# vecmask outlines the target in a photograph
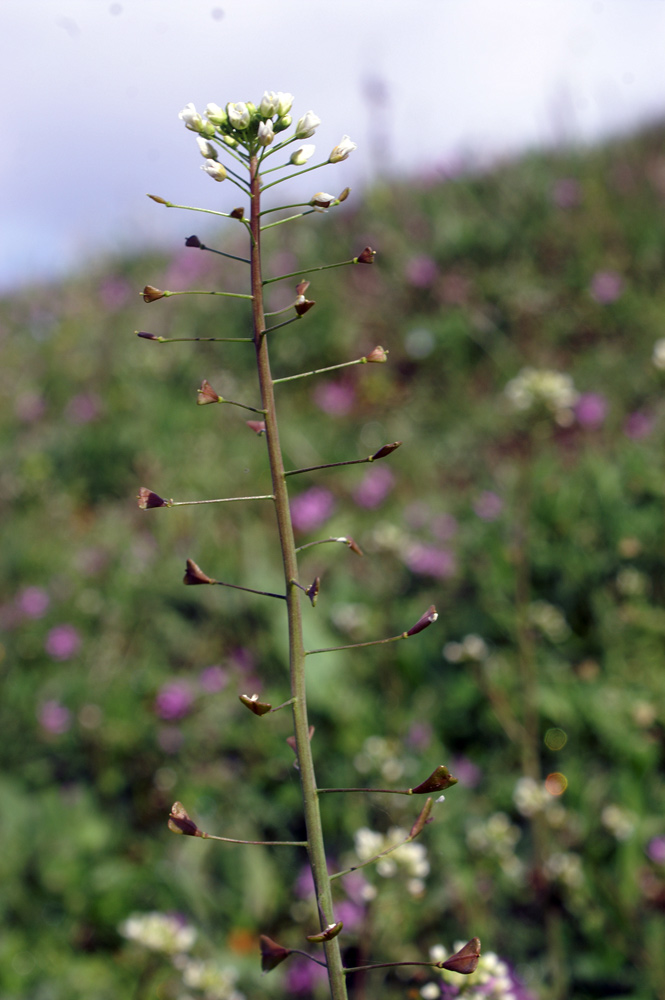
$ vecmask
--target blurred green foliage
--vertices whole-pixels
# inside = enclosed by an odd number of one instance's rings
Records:
[[[351,534],[366,551],[362,560],[340,544],[303,552],[302,581],[323,577],[319,605],[306,611],[306,646],[316,648],[402,633],[433,602],[441,613],[437,625],[405,643],[313,657],[308,670],[319,784],[414,786],[443,761],[460,777],[422,836],[431,867],[424,888],[364,869],[377,901],[338,895],[354,912],[345,931],[353,961],[423,959],[429,946],[477,936],[511,963],[538,997],[664,997],[665,789],[662,768],[665,709],[665,515],[663,375],[651,358],[664,329],[665,133],[656,129],[596,151],[528,156],[489,173],[378,185],[354,207],[277,229],[264,241],[268,274],[354,256],[368,243],[379,251],[376,265],[310,275],[316,307],[302,322],[270,335],[275,377],[358,358],[381,343],[390,361],[278,387],[284,453],[291,468],[366,456],[393,439],[405,444],[382,463],[299,476],[293,495],[320,486],[333,513],[300,540]],[[251,996],[312,995],[275,972],[258,983],[257,937],[263,931],[296,948],[317,925],[314,909],[299,897],[304,857],[295,849],[246,848],[175,837],[165,829],[169,805],[179,798],[202,828],[229,837],[297,839],[303,835],[287,712],[257,720],[237,700],[255,691],[275,705],[289,696],[281,604],[220,588],[182,588],[187,556],[217,579],[279,591],[281,571],[269,502],[138,511],[134,497],[141,484],[179,501],[269,492],[263,439],[248,429],[241,409],[194,405],[202,377],[228,398],[257,405],[251,344],[159,344],[134,337],[137,327],[162,336],[247,336],[247,306],[203,296],[141,303],[141,287],[245,289],[243,265],[184,247],[173,256],[117,260],[58,287],[33,288],[0,302],[3,355],[0,490],[3,517],[2,604],[0,991],[4,1000],[179,996],[171,971],[121,939],[117,926],[133,912],[178,911],[198,928],[206,950],[239,969],[240,987]],[[322,800],[331,864],[352,861],[354,832],[412,825],[419,805],[406,797],[330,796]],[[514,412],[503,390],[524,366],[569,373],[581,397],[564,427],[543,411]],[[384,996],[415,996],[427,976],[383,982]],[[274,309],[287,305],[294,292],[290,281],[270,287]],[[371,996],[382,974],[354,984],[355,997]],[[233,229],[213,244],[243,253]]]

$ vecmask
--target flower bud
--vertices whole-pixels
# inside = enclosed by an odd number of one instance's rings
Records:
[[[215,584],[215,580],[207,576],[193,560],[187,558],[186,565],[186,572],[183,581],[187,585],[192,585]]]
[[[228,118],[226,112],[218,105],[214,103],[208,103],[205,112],[206,116],[210,122],[217,126],[222,126],[228,124]]]
[[[293,165],[300,166],[305,164],[311,157],[315,151],[315,145],[311,144],[304,144],[292,153],[289,162]]]
[[[432,604],[411,629],[404,633],[405,636],[410,637],[420,632],[435,622],[438,618],[438,613],[437,613],[434,605]]]
[[[258,129],[257,140],[260,146],[267,146],[271,144],[274,138],[274,129],[271,121],[259,123]]]
[[[378,460],[390,454],[403,444],[400,440],[391,444],[386,444],[370,457],[368,461],[372,462]]]
[[[377,345],[364,359],[365,362],[374,363],[383,363],[387,361],[388,351]]]
[[[179,113],[178,117],[185,122],[187,128],[196,132],[202,132],[204,127],[204,123],[201,115],[197,112],[194,104],[190,102]]]
[[[254,714],[258,716],[264,715],[270,712],[272,708],[272,704],[262,702],[258,700],[259,698],[258,694],[254,694],[251,696],[243,695],[239,695],[239,700]]]
[[[274,124],[274,129],[276,133],[283,131],[288,128],[289,128],[292,123],[292,118],[289,114],[279,118]]]
[[[481,943],[478,938],[472,938],[469,942],[445,961],[437,963],[437,967],[445,970],[456,972],[463,975],[469,975],[476,971],[480,957]]]
[[[349,135],[344,135],[339,144],[334,147],[329,156],[329,163],[336,163],[347,159],[350,153],[357,148],[357,145],[351,141]]]
[[[144,487],[140,487],[138,497],[137,495],[138,507],[141,509],[149,509],[157,507],[169,506],[169,503],[161,497],[152,491]]]
[[[337,202],[341,203],[345,201],[348,197],[351,191],[350,187],[346,187],[340,194],[337,199]]]
[[[224,398],[217,394],[208,381],[204,379],[200,387],[197,391],[198,396],[197,401],[197,405],[206,405],[206,404],[222,402]]]
[[[153,302],[165,296],[165,292],[150,285],[146,285],[142,292],[143,298],[145,302]]]
[[[265,935],[260,935],[261,966],[263,972],[271,971],[284,961],[292,952],[288,949],[283,947],[276,942]]]
[[[222,140],[228,147],[232,148],[236,148],[239,144],[238,140],[234,137],[229,135],[222,136]]]
[[[207,159],[217,160],[218,156],[217,148],[211,144],[208,140],[201,137],[202,136],[197,136],[197,143],[202,156]]]
[[[193,820],[189,816],[184,807],[180,802],[175,802],[172,806],[168,821],[168,827],[173,833],[201,837],[204,835]]]
[[[355,260],[358,263],[370,264],[373,263],[377,252],[369,247],[365,247]]]
[[[310,110],[303,116],[299,120],[296,126],[295,133],[296,138],[301,139],[308,138],[313,135],[317,127],[321,124],[321,120]]]
[[[326,210],[332,203],[336,201],[335,196],[332,195],[325,192],[317,192],[312,198],[309,204],[318,209]]]
[[[153,194],[148,194],[148,197],[157,203],[167,205],[168,203],[166,200],[159,196],[151,195]]]
[[[277,102],[276,113],[282,118],[289,113],[292,106],[294,98],[292,94],[288,93],[278,92],[276,96],[278,100]]]
[[[207,159],[205,163],[201,167],[201,169],[211,176],[216,181],[221,182],[225,180],[227,175],[225,167],[220,163],[213,159]]]
[[[278,101],[278,96],[276,92],[270,91],[264,91],[263,97],[260,103],[259,108],[260,114],[265,118],[272,118],[277,113]]]
[[[232,127],[238,130],[243,130],[247,129],[250,123],[251,117],[250,111],[247,103],[243,102],[234,103],[227,104],[226,108],[228,120]]]
[[[453,777],[444,765],[439,765],[426,780],[417,786],[409,790],[411,794],[427,794],[445,790],[458,782],[458,779]]]

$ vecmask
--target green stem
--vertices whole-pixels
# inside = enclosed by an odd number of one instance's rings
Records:
[[[274,500],[274,496],[270,494],[268,495],[260,495],[224,498],[192,501],[168,501],[166,506],[171,507],[189,505],[199,505],[213,503],[235,502],[239,501],[265,499]]]
[[[260,228],[262,232],[266,230],[299,218],[301,218],[309,214],[311,214],[316,210],[312,209],[297,214],[266,225]]]
[[[236,293],[221,291],[199,290],[189,290],[175,291],[165,290],[162,297],[169,297],[179,295],[216,295],[235,298],[246,299],[251,299],[253,296],[243,293]]]
[[[296,380],[302,378],[320,374],[339,369],[364,363],[364,356],[363,358],[350,361],[343,363],[293,375],[273,380],[273,385]]]
[[[331,652],[349,649],[360,648],[374,645],[390,643],[404,639],[409,638],[406,632],[393,637],[334,647],[325,648],[310,650],[306,650],[306,655],[311,655],[321,653]]]
[[[261,390],[262,405],[265,411],[266,436],[285,582],[288,623],[291,694],[295,700],[292,707],[297,758],[302,791],[309,859],[314,881],[322,929],[334,922],[331,884],[327,869],[324,841],[310,740],[306,698],[305,663],[299,589],[291,582],[298,577],[297,558],[277,419],[264,318],[261,249],[260,204],[261,190],[257,158],[255,154],[250,160],[252,246],[251,251],[251,276],[253,323],[258,377]],[[323,942],[332,1000],[348,1000],[338,938]]]
[[[298,846],[307,847],[307,841],[260,841],[231,838],[213,835],[203,832],[199,835],[204,839],[210,839],[223,842],[250,845],[275,846]]]
[[[352,258],[341,262],[302,269],[275,277],[263,280],[263,286],[292,277],[324,270],[336,268],[348,265],[354,264],[356,258]]]

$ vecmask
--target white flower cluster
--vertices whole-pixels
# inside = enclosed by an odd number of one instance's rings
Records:
[[[558,882],[570,889],[577,889],[584,883],[584,877],[582,865],[580,856],[572,852],[556,852],[547,859],[544,865],[545,876],[552,882]]]
[[[397,742],[374,734],[366,739],[361,750],[354,759],[354,765],[360,773],[367,774],[378,770],[385,781],[396,782],[401,778],[404,772],[404,763],[400,756],[400,747]]]
[[[237,974],[236,970],[230,967],[223,967],[216,962],[188,959],[181,969],[183,983],[186,987],[202,991],[205,995],[205,1000],[244,1000],[244,995],[235,989]]]
[[[497,858],[505,874],[514,879],[520,879],[523,873],[523,866],[515,854],[515,847],[521,836],[520,828],[512,823],[506,813],[498,812],[490,816],[486,821],[470,825],[467,830],[466,837],[467,845],[472,851],[485,857]]]
[[[525,412],[541,407],[550,412],[560,426],[569,426],[574,419],[572,409],[579,397],[570,375],[551,370],[526,367],[515,377],[507,383],[504,392],[515,410]]]
[[[493,952],[481,954],[476,972],[466,975],[443,969],[440,974],[445,982],[457,988],[459,995],[471,1000],[517,1000],[518,995],[508,965]],[[429,950],[432,962],[443,962],[463,946],[463,942],[459,942],[454,945],[452,952],[448,952],[443,945],[435,945]],[[423,1000],[433,1000],[441,996],[440,985],[430,983],[420,989]]]
[[[175,915],[168,914],[155,911],[141,914],[133,914],[118,927],[119,932],[123,937],[141,944],[151,950],[171,956],[189,951],[195,942],[197,934],[196,929]]]
[[[376,862],[376,869],[379,875],[385,878],[394,877],[400,869],[408,876],[407,889],[414,896],[421,895],[424,889],[424,879],[429,873],[430,867],[425,846],[415,842],[403,843],[388,855]],[[365,862],[395,844],[405,840],[409,831],[398,827],[392,827],[385,835],[367,828],[361,828],[354,835],[356,855]]]
[[[528,621],[535,626],[551,641],[556,643],[564,641],[570,634],[570,628],[561,610],[548,602],[541,600],[530,603],[528,610]]]
[[[442,652],[443,657],[450,662],[455,663],[470,661],[474,661],[479,662],[487,659],[489,652],[487,645],[481,637],[474,634],[469,634],[463,638],[461,642],[449,642],[444,645]]]
[[[660,370],[665,370],[665,337],[656,341],[653,348],[652,359],[654,366]]]
[[[213,143],[232,151],[242,146],[253,154],[271,145],[278,134],[291,126],[292,120],[290,113],[294,98],[290,93],[266,91],[257,106],[251,102],[228,102],[224,108],[214,103],[207,104],[204,114],[200,114],[193,103],[188,103],[179,113],[179,117],[188,129],[197,133],[199,149],[205,160],[202,169],[218,182],[227,178],[226,168],[218,161],[219,150]],[[312,137],[322,120],[310,109],[296,123],[293,136],[279,146]],[[357,148],[348,135],[344,135],[328,156],[326,163],[337,163],[347,159],[351,152]],[[293,152],[288,162],[296,166],[302,166],[310,159],[316,148],[311,144],[304,144]]]
[[[615,804],[609,804],[602,809],[601,816],[601,821],[603,825],[619,842],[628,841],[635,831],[637,824],[637,818],[635,814]]]
[[[518,810],[523,816],[530,818],[540,812],[544,812],[555,802],[554,797],[547,789],[544,783],[540,783],[531,778],[523,777],[517,780],[513,793],[513,799]]]

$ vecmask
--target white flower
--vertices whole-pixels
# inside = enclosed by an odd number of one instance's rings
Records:
[[[322,123],[316,114],[310,110],[303,116],[299,120],[296,126],[295,134],[296,138],[301,139],[312,137],[317,127]]]
[[[143,914],[133,914],[119,926],[119,932],[126,938],[141,944],[153,951],[171,955],[187,952],[192,946],[196,938],[196,929],[183,922],[177,917],[155,911]]]
[[[224,166],[213,159],[207,159],[205,163],[200,168],[210,175],[216,181],[220,182],[226,179],[227,174]]]
[[[266,118],[274,116],[276,114],[279,101],[279,97],[277,93],[273,91],[265,91],[259,106],[259,110],[261,115]]]
[[[242,102],[227,104],[226,110],[230,124],[236,129],[243,130],[249,126],[251,117],[249,109],[246,103]]]
[[[179,113],[178,117],[185,122],[186,127],[194,131],[198,132],[202,131],[204,124],[203,120],[200,114],[197,112],[194,104],[190,102]]]
[[[290,110],[294,99],[293,95],[289,93],[278,92],[276,96],[278,100],[277,103],[276,112],[280,117],[284,117]]]
[[[207,118],[216,125],[223,124],[227,119],[225,111],[218,105],[214,103],[208,103],[205,112]]]
[[[335,196],[334,196],[325,192],[317,192],[311,200],[309,204],[319,211],[326,211],[335,200]]]
[[[334,147],[329,157],[329,163],[336,163],[347,159],[350,153],[357,148],[357,145],[351,141],[349,135],[344,135],[339,144]]]
[[[636,827],[636,818],[634,814],[614,804],[611,804],[604,807],[601,814],[601,821],[608,831],[613,834],[618,841],[627,841],[632,835]]]
[[[271,121],[261,122],[258,127],[258,132],[257,140],[260,146],[267,146],[272,143],[274,136],[274,132],[273,125]]]
[[[522,777],[517,781],[513,793],[513,799],[518,810],[523,816],[530,817],[546,809],[552,800],[552,796],[543,783],[539,783],[528,777]]]
[[[216,147],[212,145],[209,141],[198,136],[196,140],[203,158],[216,160],[218,156],[218,152]]]
[[[290,158],[290,163],[297,166],[304,165],[311,157],[315,151],[315,145],[309,144],[303,145],[293,152]]]
[[[504,390],[506,395],[516,410],[525,412],[539,405],[543,406],[555,415],[557,422],[564,424],[569,422],[568,415],[579,397],[570,376],[553,370],[538,370],[527,366],[517,376],[508,382]]]
[[[652,359],[654,366],[660,370],[665,370],[665,338],[657,340],[653,348]]]

